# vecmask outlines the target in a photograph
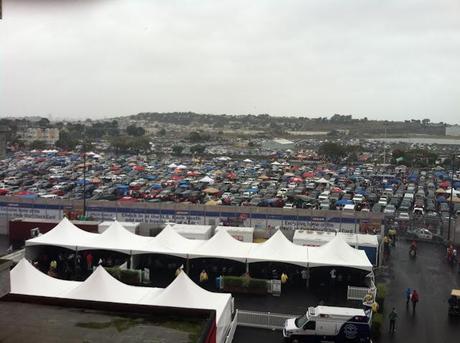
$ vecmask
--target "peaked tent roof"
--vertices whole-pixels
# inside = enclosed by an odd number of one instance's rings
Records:
[[[114,221],[104,232],[98,235],[91,241],[91,249],[97,249],[114,250],[127,253],[134,252],[144,252],[147,246],[151,246],[153,238],[138,235],[131,232],[122,226],[118,221]]]
[[[331,241],[320,247],[313,247],[309,248],[309,262],[310,267],[327,266],[341,266],[366,270],[372,270],[372,264],[369,260],[365,252],[362,250],[355,249],[346,243],[342,237],[338,235],[333,239]]]
[[[254,244],[249,256],[248,261],[253,262],[272,261],[288,263],[303,266],[307,266],[308,264],[309,248],[297,245],[288,240],[282,232],[279,230],[266,241],[258,244]]]
[[[56,297],[66,297],[66,294],[72,289],[78,286],[80,282],[56,279],[43,273],[34,267],[30,262],[23,258],[19,262],[10,272],[11,290],[9,291],[13,294],[18,294],[35,296]]]
[[[171,224],[168,224],[154,239],[161,245],[173,251],[175,255],[185,257],[193,250],[205,241],[190,239],[186,238],[180,234],[175,230]]]
[[[128,303],[135,304],[139,303],[140,299],[148,295],[153,298],[163,291],[157,288],[141,287],[127,285],[117,280],[108,273],[102,266],[98,266],[97,268],[86,280],[66,294],[67,298],[92,301],[98,301],[118,303]]]
[[[210,292],[200,287],[189,278],[185,272],[181,272],[168,287],[163,290],[160,294],[151,296],[151,294],[146,295],[140,302],[141,304],[175,307],[210,309],[216,310],[216,322],[218,322],[228,303],[231,297],[231,294],[225,293],[216,293]]]
[[[199,258],[200,257],[204,257],[221,258],[233,260],[241,262],[246,262],[247,259],[254,244],[239,241],[234,238],[225,230],[218,230],[215,235],[208,240],[205,241],[200,245],[191,253],[191,257]]]
[[[64,217],[53,229],[42,235],[26,241],[26,246],[37,245],[52,245],[59,246],[71,249],[75,249],[77,247],[86,247],[91,245],[91,242],[98,234],[88,232],[80,229]]]

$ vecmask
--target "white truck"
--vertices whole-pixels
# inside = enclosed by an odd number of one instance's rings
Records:
[[[287,319],[283,329],[283,335],[285,342],[302,342],[306,341],[311,342],[369,343],[371,342],[370,325],[370,319],[363,309],[341,307],[323,306],[309,307],[306,314],[296,318]]]

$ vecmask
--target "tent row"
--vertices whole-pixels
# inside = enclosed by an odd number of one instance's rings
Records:
[[[11,294],[20,295],[89,301],[158,306],[212,310],[216,310],[217,342],[223,342],[232,318],[232,298],[230,294],[209,292],[201,288],[188,278],[185,272],[181,272],[167,288],[159,288],[143,287],[127,285],[113,278],[101,265],[84,282],[62,280],[51,277],[39,271],[26,260],[22,259],[10,272]]]
[[[238,241],[225,231],[218,231],[210,240],[192,240],[183,237],[168,225],[157,237],[147,237],[134,234],[125,229],[121,224],[115,221],[107,230],[100,234],[86,232],[78,228],[68,220],[64,218],[55,228],[43,235],[26,241],[26,247],[41,245],[48,245],[66,248],[74,250],[105,250],[121,252],[129,255],[150,254],[160,254],[179,257],[187,259],[200,258],[216,258],[232,260],[244,263],[267,262],[281,262],[306,267],[337,266],[361,269],[371,271],[372,265],[365,252],[351,247],[339,236],[321,247],[308,247],[296,245],[286,238],[282,232],[278,231],[264,243],[251,243]]]

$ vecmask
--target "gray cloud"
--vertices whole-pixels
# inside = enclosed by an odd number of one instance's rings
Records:
[[[428,117],[434,121],[460,122],[460,65],[457,60],[460,53],[460,3],[455,0],[408,0],[404,1],[334,0],[301,1],[179,0],[44,1],[4,0],[4,20],[0,22],[1,55],[0,60],[0,115],[14,115],[51,114],[57,117],[97,117],[136,113],[142,111],[193,111],[205,113],[269,113],[275,115],[295,115],[324,116],[338,113],[392,119]]]

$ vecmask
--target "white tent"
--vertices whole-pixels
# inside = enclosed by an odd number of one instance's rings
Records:
[[[336,236],[333,240],[320,247],[313,247],[309,248],[309,263],[310,267],[327,266],[342,266],[372,271],[372,265],[367,256],[365,251],[352,248],[351,246],[347,244],[341,236]]]
[[[80,229],[68,220],[67,218],[63,218],[58,225],[48,232],[42,235],[32,239],[30,239],[25,242],[26,246],[39,245],[50,245],[63,247],[75,250],[77,248],[91,246],[92,241],[98,234],[91,233]]]
[[[169,249],[174,252],[175,256],[185,257],[198,246],[205,241],[200,240],[190,239],[184,237],[176,231],[175,231],[171,225],[166,225],[166,227],[155,237],[155,241],[160,245],[164,247]]]
[[[248,262],[262,262],[266,261],[281,262],[304,266],[308,266],[308,254],[309,248],[297,245],[288,240],[279,229],[275,234],[266,241],[258,244],[254,243],[249,255]]]
[[[243,162],[248,163],[252,163],[253,161],[252,160],[247,158],[248,159],[244,159]]]
[[[71,290],[66,294],[66,298],[91,301],[99,301],[117,303],[137,304],[144,297],[149,296],[153,297],[159,294],[163,290],[158,288],[140,287],[127,285],[119,281],[110,275],[102,266],[98,266],[96,270],[83,282]]]
[[[316,183],[325,184],[330,184],[330,181],[324,178],[321,178],[315,181]]]
[[[186,166],[182,164],[181,164],[177,166],[177,169],[187,169],[187,166]]]
[[[109,228],[99,235],[95,235],[90,244],[91,249],[113,250],[129,254],[143,252],[151,245],[153,238],[137,235],[124,228],[118,221],[113,221]]]
[[[79,285],[81,282],[56,279],[45,274],[38,270],[25,259],[21,259],[17,265],[10,272],[11,293],[14,294],[49,297],[64,297],[72,289]]]
[[[228,259],[245,263],[248,257],[253,244],[239,241],[235,239],[227,232],[223,230],[220,230],[210,239],[206,241],[195,249],[191,255],[190,258],[208,257]]]
[[[281,165],[278,161],[275,161],[270,164],[272,165],[277,165],[275,166]]]
[[[211,185],[214,184],[214,179],[213,179],[208,176],[206,176],[202,178],[199,181],[199,182],[211,184]]]
[[[232,310],[231,307],[231,294],[219,293],[214,293],[203,289],[197,285],[182,271],[169,286],[160,294],[151,298],[149,295],[141,300],[141,304],[172,307],[191,308],[210,309],[216,311],[217,342],[224,342],[227,329],[231,321]]]
[[[168,165],[168,168],[175,168],[178,166],[174,163],[172,163]]]

